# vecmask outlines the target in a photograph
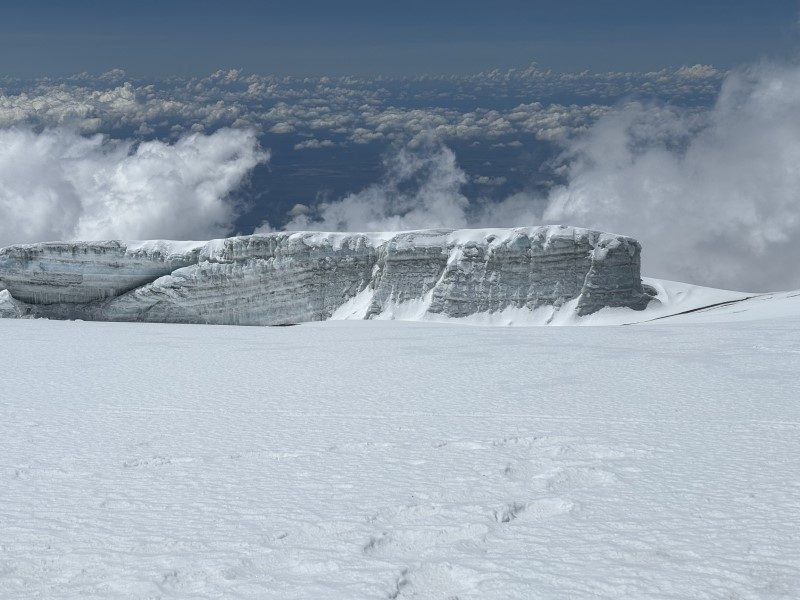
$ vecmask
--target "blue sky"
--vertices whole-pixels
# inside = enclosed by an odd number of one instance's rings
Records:
[[[661,1],[643,0],[417,1],[394,2],[338,1],[259,2],[254,0],[178,0],[166,1],[29,0],[4,3],[0,32],[0,73],[24,77],[70,74],[81,71],[100,72],[116,67],[144,76],[205,74],[218,68],[237,67],[250,71],[289,74],[369,74],[466,73],[488,68],[519,66],[533,61],[558,70],[647,70],[671,65],[710,63],[724,68],[767,56],[784,56],[792,52],[797,31],[798,0],[681,0]]]

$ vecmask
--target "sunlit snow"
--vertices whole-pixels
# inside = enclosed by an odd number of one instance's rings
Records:
[[[491,327],[423,322],[324,322],[281,328],[0,320],[4,354],[0,390],[0,598],[211,598],[338,599],[798,598],[800,593],[800,297],[789,293],[751,299],[643,324],[617,327]],[[663,285],[688,309],[733,299],[726,293]]]

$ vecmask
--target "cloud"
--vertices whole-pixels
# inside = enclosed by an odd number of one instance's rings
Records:
[[[223,128],[212,135],[190,134],[171,144],[155,141],[138,144],[128,141],[107,139],[101,136],[85,137],[70,129],[46,129],[40,133],[24,128],[0,129],[0,246],[14,243],[79,239],[146,239],[150,238],[205,239],[229,233],[238,208],[229,195],[237,189],[254,166],[268,159],[268,153],[261,150],[253,132]]]
[[[417,229],[436,227],[463,227],[467,225],[468,200],[461,192],[461,188],[467,181],[467,176],[457,165],[455,154],[449,149],[430,141],[417,151],[403,149],[385,161],[386,174],[378,184],[372,185],[357,193],[351,194],[338,201],[320,204],[312,210],[293,208],[293,217],[285,228],[289,230],[376,231],[387,231]]]
[[[475,176],[471,178],[473,182],[481,185],[490,186],[502,186],[507,182],[507,178],[502,176],[498,176],[494,177],[490,176]]]
[[[294,145],[294,150],[318,149],[326,147],[331,147],[335,145],[333,141],[329,139],[317,140],[319,139],[312,138]]]
[[[720,76],[720,71],[711,65],[696,64],[691,66],[684,66],[677,69],[675,73],[677,76],[690,79],[699,79],[716,78]]]
[[[701,116],[661,106],[628,105],[600,119],[587,135],[569,146],[571,160],[567,169],[568,184],[553,191],[544,217],[549,221],[567,222],[636,236],[644,245],[644,270],[650,275],[716,286],[752,290],[800,288],[800,118],[800,67],[763,64],[728,74],[714,108]]]
[[[295,127],[292,124],[284,122],[278,122],[269,129],[270,133],[283,134],[293,133],[295,131]]]

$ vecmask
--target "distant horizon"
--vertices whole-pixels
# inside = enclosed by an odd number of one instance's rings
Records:
[[[724,67],[716,64],[703,62],[666,64],[651,69],[601,70],[588,68],[562,69],[554,68],[534,60],[517,64],[491,66],[481,69],[467,70],[459,72],[411,72],[403,74],[370,74],[351,72],[332,74],[322,72],[314,74],[309,74],[248,69],[233,64],[195,73],[145,74],[123,68],[119,66],[100,71],[85,70],[54,75],[44,73],[16,76],[0,73],[0,80],[36,81],[43,80],[78,80],[82,78],[98,79],[107,78],[141,80],[198,79],[234,73],[239,77],[255,76],[260,77],[272,77],[284,79],[343,79],[347,78],[377,80],[415,80],[426,79],[445,80],[453,78],[471,78],[496,74],[552,73],[577,76],[586,74],[599,75],[610,75],[672,73],[696,67],[704,67],[711,68],[721,73],[748,65],[753,65],[763,62],[796,62],[794,56],[777,61],[765,57],[761,57],[753,60]],[[800,52],[796,58],[800,62]]]
[[[361,0],[346,0],[334,4],[317,0],[291,3],[249,0],[234,0],[221,4],[207,0],[175,0],[166,3],[153,0],[98,2],[91,0],[38,0],[6,6],[0,28],[0,73],[23,78],[66,75],[83,72],[101,73],[117,67],[141,77],[177,75],[195,76],[222,68],[240,68],[250,72],[305,76],[444,74],[465,74],[492,68],[518,67],[535,61],[562,72],[599,71],[652,71],[668,65],[710,63],[724,69],[765,57],[778,61],[794,57],[798,38],[798,0],[754,3],[748,0],[677,0],[666,4],[648,0],[577,0],[499,1],[491,5],[472,0],[429,2],[409,0],[399,5],[379,5]]]

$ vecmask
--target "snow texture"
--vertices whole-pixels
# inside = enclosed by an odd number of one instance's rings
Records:
[[[685,310],[715,296],[728,304],[628,327],[508,328],[393,322],[323,322],[283,328],[0,320],[6,368],[0,376],[0,596],[5,600],[45,598],[408,599],[468,600],[549,599],[797,599],[800,595],[800,423],[797,376],[800,366],[800,294],[738,299],[733,294],[652,281]]]
[[[547,306],[552,311],[567,303],[577,316],[589,315],[605,307],[645,308],[652,299],[643,289],[640,276],[640,244],[631,238],[564,226],[488,230],[427,230],[389,234],[362,234],[305,232],[264,234],[201,242],[85,242],[20,245],[0,249],[0,280],[16,301],[27,304],[27,314],[54,318],[98,320],[259,325],[285,324],[339,318],[371,319],[409,313],[416,317],[460,318],[512,309],[531,311]]]

